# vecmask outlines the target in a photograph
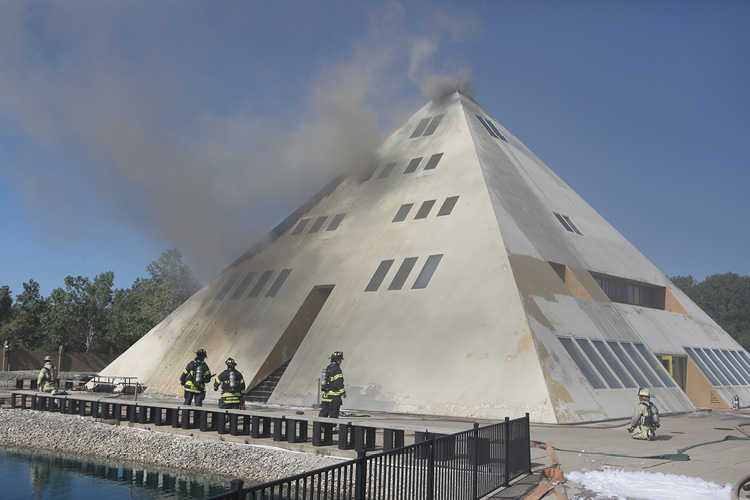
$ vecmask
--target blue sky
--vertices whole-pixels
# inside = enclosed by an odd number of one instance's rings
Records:
[[[436,77],[469,79],[477,101],[522,141],[668,276],[690,274],[699,279],[727,271],[750,275],[748,221],[750,175],[745,148],[750,132],[750,1],[588,1],[402,2],[104,1],[0,1],[0,213],[4,214],[0,250],[0,282],[18,295],[29,278],[39,282],[45,297],[69,275],[91,276],[113,270],[117,287],[128,288],[164,250],[176,246],[204,284],[339,172],[342,166],[365,160],[369,150],[429,100],[428,84]]]

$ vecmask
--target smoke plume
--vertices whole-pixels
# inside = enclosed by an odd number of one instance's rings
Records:
[[[336,175],[371,165],[384,133],[419,101],[405,95],[398,76],[405,63],[402,49],[409,41],[391,35],[387,40],[379,28],[389,23],[373,21],[369,34],[344,57],[321,65],[310,79],[305,96],[297,108],[258,99],[250,92],[229,108],[192,102],[188,82],[175,81],[163,63],[185,59],[175,45],[159,46],[159,28],[153,26],[124,50],[116,35],[132,15],[102,5],[84,14],[61,4],[48,4],[43,10],[27,3],[0,6],[0,128],[34,146],[1,156],[38,224],[59,240],[93,234],[114,224],[145,234],[164,249],[177,245],[203,282],[229,263]],[[438,42],[419,38],[412,45],[407,75],[431,99],[453,89],[469,93],[471,72],[463,67],[447,75],[433,70]]]

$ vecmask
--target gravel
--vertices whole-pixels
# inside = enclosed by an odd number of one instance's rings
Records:
[[[94,421],[90,417],[16,409],[1,409],[0,414],[0,446],[37,449],[43,451],[105,458],[117,461],[135,462],[156,466],[241,479],[247,483],[262,483],[339,463],[340,459],[261,446],[221,441],[117,425]]]

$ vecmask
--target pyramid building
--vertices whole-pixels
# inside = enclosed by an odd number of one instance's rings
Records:
[[[275,374],[284,374],[272,384],[268,404],[310,405],[319,401],[318,378],[332,351],[343,350],[347,395],[343,409],[490,418],[516,417],[528,412],[533,421],[556,423],[595,421],[631,415],[638,387],[650,387],[662,412],[688,412],[700,407],[729,407],[734,396],[750,401],[750,356],[558,176],[471,98],[456,92],[427,104],[384,141],[378,151],[381,162],[371,172],[335,179],[106,368],[101,374],[137,376],[151,394],[181,395],[178,377],[196,349],[205,347],[214,373],[223,369],[223,360],[233,356],[250,389]]]

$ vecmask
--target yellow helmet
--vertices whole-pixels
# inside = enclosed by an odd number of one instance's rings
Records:
[[[638,394],[639,397],[643,397],[648,398],[650,399],[651,395],[651,393],[649,389],[645,388],[640,388]]]

